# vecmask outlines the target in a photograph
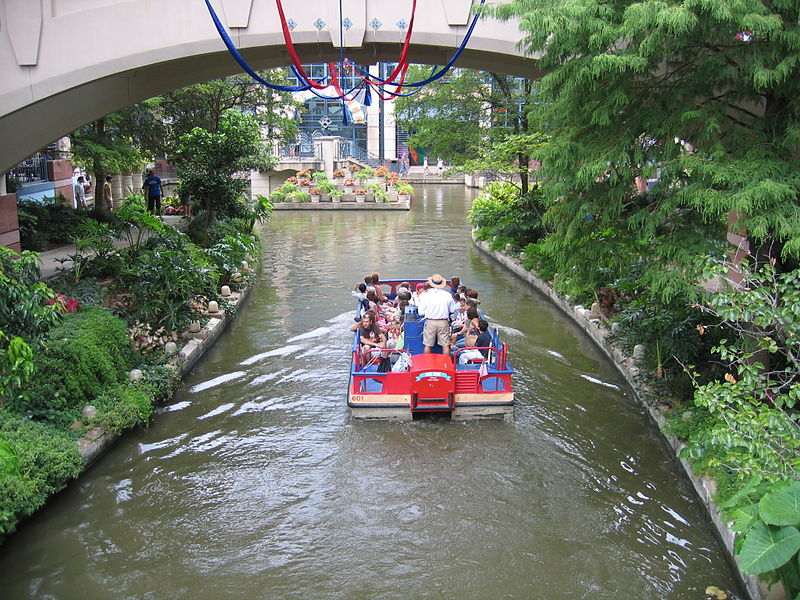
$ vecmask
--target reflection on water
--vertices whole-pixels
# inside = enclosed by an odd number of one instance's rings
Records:
[[[0,549],[0,578],[8,598],[443,598],[701,598],[708,584],[737,591],[736,580],[685,480],[619,376],[580,332],[530,289],[473,251],[464,217],[470,201],[459,188],[427,186],[410,212],[277,213],[265,230],[266,251],[261,278],[241,315],[150,429],[126,436],[107,456]],[[378,270],[384,278],[427,277],[433,272],[457,276],[479,291],[483,306],[510,346],[518,401],[514,422],[449,422],[378,423],[349,421],[345,400],[353,303],[349,291],[366,273]]]

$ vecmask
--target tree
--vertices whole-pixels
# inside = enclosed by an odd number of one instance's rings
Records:
[[[222,79],[208,81],[167,93],[157,99],[162,125],[161,135],[143,139],[154,155],[169,158],[175,153],[180,145],[180,137],[199,127],[215,134],[220,126],[222,116],[227,110],[235,108],[251,116],[260,125],[265,140],[290,139],[294,137],[297,125],[291,117],[292,109],[298,105],[289,92],[275,92],[256,82],[244,74],[240,74]],[[283,69],[274,69],[260,73],[264,78],[279,84],[289,82]]]
[[[247,179],[235,176],[240,172],[268,168],[269,164],[261,138],[259,125],[254,118],[235,109],[229,109],[220,116],[217,130],[213,132],[197,127],[181,137],[180,145],[175,155],[175,162],[181,182],[179,188],[180,197],[191,200],[205,212],[205,231],[216,216],[235,217],[245,216],[244,205],[240,202],[248,183]]]
[[[795,2],[694,0],[678,3],[649,0],[610,3],[594,0],[554,3],[544,0],[513,0],[490,9],[498,18],[521,17],[522,47],[540,54],[539,65],[544,72],[531,121],[553,136],[542,157],[548,222],[554,229],[553,250],[575,262],[591,262],[599,272],[607,268],[605,257],[586,244],[587,254],[575,254],[575,242],[608,230],[625,233],[653,255],[642,282],[667,299],[700,275],[698,256],[719,251],[729,213],[738,216],[737,228],[746,229],[762,248],[775,248],[789,267],[800,254],[799,172],[797,158],[800,145],[800,31],[796,26],[800,6]],[[656,180],[650,192],[634,185],[636,178]],[[623,262],[635,263],[636,255]]]
[[[459,163],[474,156],[474,148],[479,144],[489,118],[490,110],[485,101],[489,94],[486,76],[473,70],[454,69],[442,78],[430,84],[413,96],[395,99],[397,123],[410,131],[409,145],[425,150],[429,156],[439,156],[452,163]],[[409,70],[407,79],[414,81],[425,79],[430,73],[424,66],[413,65]]]

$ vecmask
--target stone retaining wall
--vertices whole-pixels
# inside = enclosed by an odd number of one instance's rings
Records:
[[[732,561],[737,564],[733,554],[734,534],[720,515],[718,508],[711,499],[716,490],[716,485],[713,480],[695,475],[689,461],[677,457],[678,452],[685,446],[680,440],[666,433],[666,418],[659,409],[650,405],[642,400],[646,387],[638,379],[639,371],[633,359],[625,355],[608,341],[609,330],[596,325],[587,319],[587,310],[581,306],[572,306],[562,297],[555,292],[549,284],[537,278],[529,271],[524,268],[518,259],[503,253],[491,250],[488,243],[473,238],[476,247],[507,268],[529,284],[549,300],[575,322],[615,364],[617,369],[634,391],[638,401],[649,413],[675,454],[693,485],[698,497],[706,509]],[[754,576],[745,574],[739,571],[741,581],[754,600],[784,600],[786,596],[780,584],[775,584],[770,590]]]

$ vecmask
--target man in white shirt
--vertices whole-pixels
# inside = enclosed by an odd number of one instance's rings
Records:
[[[424,353],[430,353],[437,340],[445,355],[450,355],[450,316],[455,312],[457,308],[451,294],[445,289],[447,285],[446,280],[439,274],[434,274],[427,280],[431,288],[425,292],[418,298],[418,312],[421,317],[425,317],[426,321],[423,336]]]

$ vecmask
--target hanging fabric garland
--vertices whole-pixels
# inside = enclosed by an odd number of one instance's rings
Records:
[[[216,28],[228,51],[244,71],[257,82],[276,91],[301,92],[309,91],[317,97],[342,101],[345,124],[347,120],[347,110],[346,103],[350,94],[357,95],[362,89],[364,93],[364,105],[370,106],[372,87],[381,100],[392,100],[398,97],[407,97],[416,94],[426,85],[441,78],[451,69],[466,47],[480,16],[480,9],[476,12],[461,44],[445,66],[437,71],[435,67],[430,76],[422,81],[406,83],[405,79],[409,66],[408,55],[418,0],[413,0],[409,26],[406,33],[398,63],[386,79],[377,78],[367,70],[344,58],[344,41],[342,0],[339,1],[340,33],[340,60],[338,66],[328,62],[329,74],[320,81],[313,80],[306,74],[291,37],[291,29],[285,15],[281,0],[276,0],[276,4],[286,47],[292,63],[291,68],[292,72],[303,85],[294,86],[272,84],[261,77],[249,66],[233,43],[213,8],[209,0],[204,0]],[[344,92],[338,83],[338,79],[346,65],[360,75],[361,83]],[[332,96],[320,93],[330,87],[334,88],[336,95]],[[402,88],[416,88],[409,92],[401,93]],[[487,0],[480,0],[479,7],[483,6]],[[394,92],[387,89],[388,85],[394,87]]]

